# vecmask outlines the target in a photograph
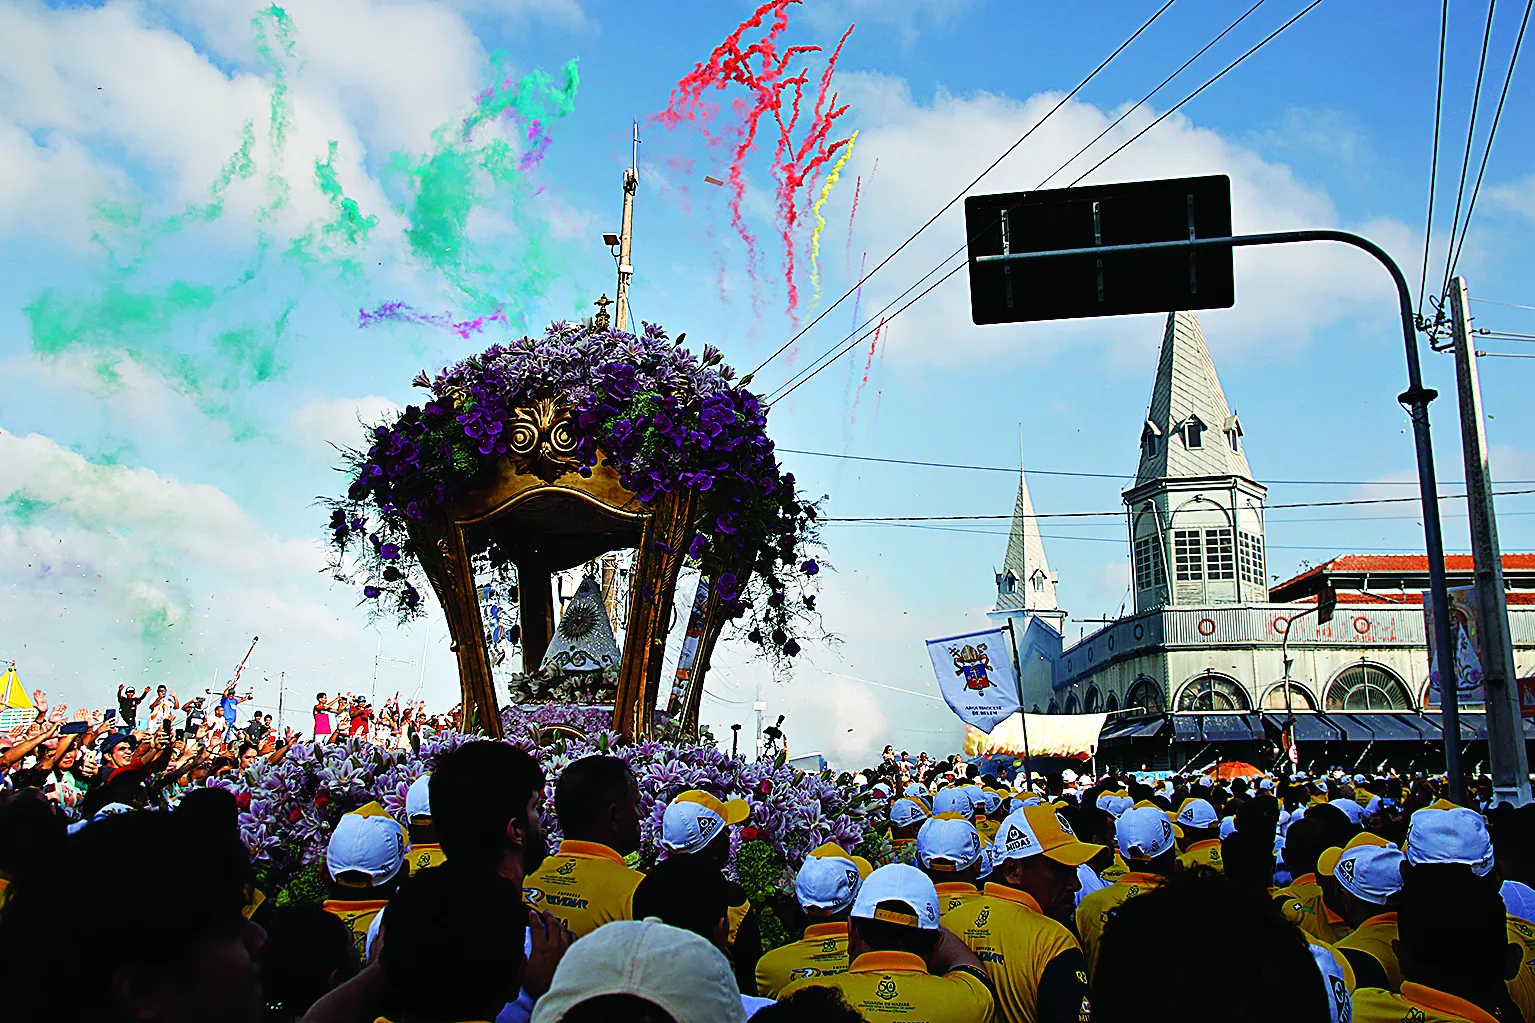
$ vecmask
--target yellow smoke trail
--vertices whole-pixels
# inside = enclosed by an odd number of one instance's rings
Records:
[[[833,187],[838,181],[841,171],[849,158],[858,134],[856,129],[849,139],[847,145],[826,179],[812,210],[816,222],[810,239],[811,259],[811,275],[813,288],[812,307],[818,304],[822,288],[818,264],[820,235],[826,223],[821,211]]]

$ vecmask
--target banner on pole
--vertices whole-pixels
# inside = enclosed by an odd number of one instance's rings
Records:
[[[928,651],[944,699],[961,720],[988,734],[1002,721],[1021,709],[1017,682],[1012,667],[1010,650],[1002,628],[926,641]]]
[[[1480,645],[1480,621],[1474,586],[1448,589],[1448,601],[1451,640],[1454,646],[1454,661],[1456,668],[1456,688],[1459,706],[1482,705],[1485,701]],[[1431,595],[1426,590],[1423,594],[1424,619],[1430,669],[1425,704],[1431,707],[1440,706],[1441,688]]]
[[[1000,723],[988,734],[967,726],[964,747],[965,756],[972,757],[1007,754],[1022,758],[1026,744],[1031,758],[1066,758],[1086,761],[1096,755],[1099,737],[1107,715],[1103,713],[1067,715],[1043,715],[1016,713]],[[1028,743],[1024,743],[1026,729]]]

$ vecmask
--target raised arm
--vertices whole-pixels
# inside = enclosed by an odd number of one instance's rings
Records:
[[[21,761],[36,748],[56,735],[58,731],[58,724],[50,722],[44,725],[37,734],[13,746],[0,755],[0,770],[8,768]]]

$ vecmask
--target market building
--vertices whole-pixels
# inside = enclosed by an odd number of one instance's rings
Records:
[[[1167,321],[1149,407],[1140,435],[1140,458],[1135,482],[1123,493],[1135,612],[1068,643],[1030,499],[1022,479],[993,618],[1011,619],[1019,637],[1025,708],[1044,713],[1110,713],[1100,741],[1100,761],[1155,770],[1236,758],[1264,766],[1273,763],[1287,705],[1294,710],[1300,764],[1431,766],[1443,756],[1437,694],[1430,692],[1422,594],[1429,586],[1426,556],[1344,554],[1271,587],[1266,573],[1265,487],[1254,478],[1244,450],[1242,424],[1228,404],[1195,315],[1178,311]],[[1504,575],[1519,676],[1535,674],[1535,554],[1504,554]],[[1485,720],[1478,705],[1465,705],[1461,728],[1468,767],[1485,757]],[[1450,587],[1469,586],[1473,577],[1469,554],[1446,557]],[[1328,585],[1337,595],[1337,611],[1327,624],[1306,612]],[[1285,653],[1294,663],[1286,679]]]

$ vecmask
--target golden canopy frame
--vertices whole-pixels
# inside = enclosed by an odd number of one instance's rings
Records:
[[[492,538],[510,553],[518,572],[523,670],[536,671],[557,627],[551,586],[552,573],[582,565],[612,550],[635,548],[627,621],[615,701],[613,728],[628,738],[651,736],[677,580],[693,535],[699,495],[682,488],[645,503],[621,484],[617,472],[600,457],[587,476],[580,473],[568,406],[546,399],[518,411],[508,428],[508,453],[490,476],[433,515],[410,523],[411,541],[445,613],[462,685],[465,729],[500,737],[500,717],[470,557]],[[711,577],[697,657],[680,708],[683,729],[696,731],[704,677],[724,620],[716,579]],[[746,568],[735,568],[744,586]]]

